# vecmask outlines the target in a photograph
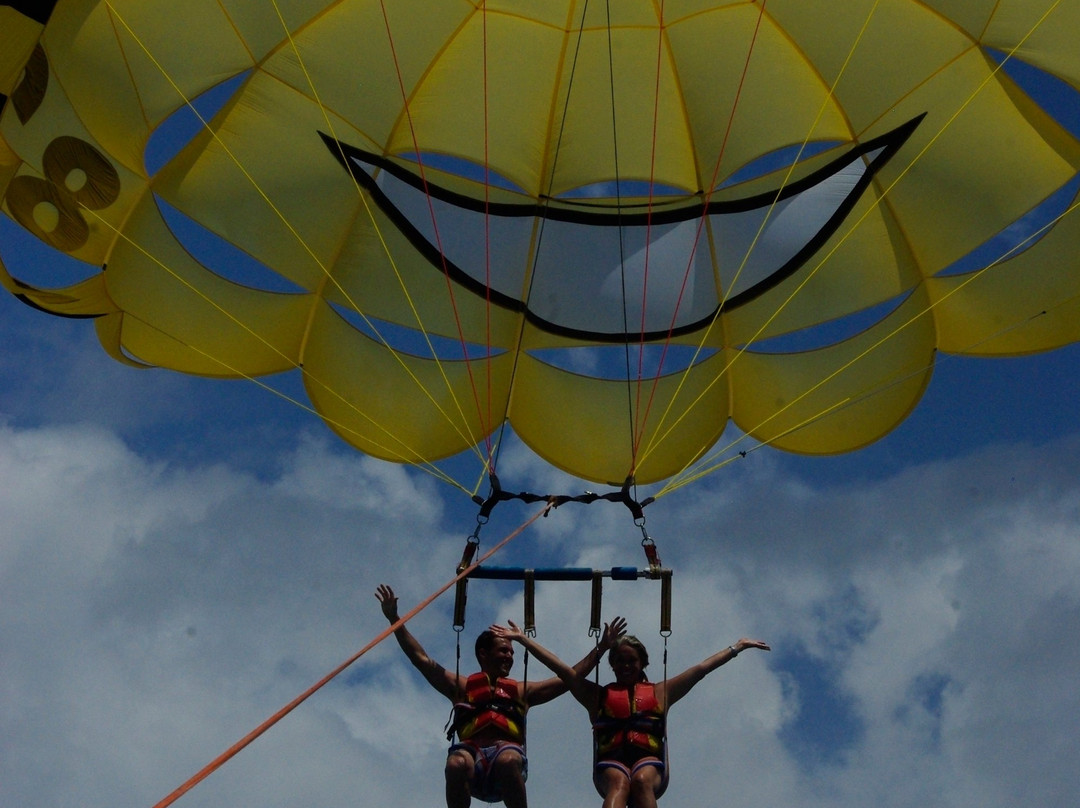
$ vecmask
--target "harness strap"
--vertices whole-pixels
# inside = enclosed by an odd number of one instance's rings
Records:
[[[491,491],[486,500],[479,495],[471,497],[475,503],[481,506],[480,517],[487,519],[495,506],[500,502],[517,499],[526,503],[547,502],[553,509],[570,502],[588,504],[601,500],[622,503],[630,510],[636,520],[644,519],[643,508],[654,501],[655,497],[648,497],[640,501],[634,499],[630,494],[630,489],[634,482],[633,477],[628,477],[619,491],[600,495],[590,491],[578,496],[528,493],[530,492],[509,493],[503,490],[496,474],[492,472],[489,476]]]

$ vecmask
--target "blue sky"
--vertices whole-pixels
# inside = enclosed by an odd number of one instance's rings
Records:
[[[717,799],[742,806],[1068,805],[1080,794],[1073,747],[1080,610],[1079,348],[1073,347],[1009,361],[942,358],[922,405],[895,432],[863,451],[834,458],[802,458],[759,450],[648,508],[648,528],[677,577],[669,665],[676,671],[745,635],[767,640],[774,652],[745,654],[707,679],[671,713],[673,781],[662,805],[679,808]],[[123,367],[104,357],[88,322],[53,319],[4,296],[0,301],[0,604],[0,802],[23,806],[152,804],[377,633],[384,625],[372,592],[388,581],[409,607],[450,577],[476,510],[463,496],[415,470],[374,461],[345,448],[316,419],[248,382],[209,381]],[[243,805],[440,804],[445,707],[390,644],[377,649],[179,802],[185,806]],[[640,533],[620,506],[567,506],[537,524],[509,547],[501,563],[605,567],[641,564]],[[529,791],[535,805],[596,800],[588,779],[587,727],[583,712],[566,698],[531,714]],[[551,583],[538,591],[539,640],[566,658],[587,650],[588,586]],[[660,667],[656,584],[609,584],[605,614],[625,613]],[[476,629],[521,614],[517,588],[477,582],[472,586],[463,664]],[[503,476],[557,491],[580,487],[515,445],[500,458]],[[414,631],[437,658],[451,665],[455,638],[445,597],[415,620]],[[481,533],[487,547],[533,511],[508,503]]]
[[[1066,804],[1078,786],[1071,758],[1078,607],[1080,499],[1075,463],[1080,439],[1072,405],[1075,349],[1013,362],[944,364],[919,411],[894,434],[857,456],[811,460],[761,451],[649,507],[648,527],[677,577],[669,665],[676,670],[746,634],[772,642],[772,654],[746,654],[708,679],[671,713],[674,777],[664,805],[694,805],[722,787],[741,805],[862,805],[871,798],[896,806],[938,798],[941,805],[1009,805],[1026,794],[1038,804]],[[386,580],[410,606],[450,577],[475,511],[425,475],[361,457],[250,384],[213,383],[124,368],[104,358],[83,323],[53,320],[9,300],[4,304],[0,447],[3,512],[4,777],[0,789],[12,805],[152,804],[382,629],[372,589]],[[362,795],[394,804],[439,804],[444,706],[392,646],[377,649],[181,800],[180,804],[337,805]],[[640,566],[639,532],[617,506],[565,506],[511,545],[502,563]],[[586,725],[577,704],[556,702],[532,716],[530,747],[533,802],[588,800]],[[537,593],[540,640],[568,658],[587,649],[588,587],[549,583]],[[657,588],[642,582],[605,587],[606,614],[625,613],[659,659]],[[465,642],[487,622],[521,616],[516,587],[474,583]],[[451,665],[454,639],[445,598],[415,620],[414,630],[434,655]],[[487,547],[530,512],[511,503],[481,534]],[[559,485],[527,452],[504,456],[504,469]]]

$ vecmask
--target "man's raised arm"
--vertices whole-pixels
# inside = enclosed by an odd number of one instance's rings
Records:
[[[458,698],[464,687],[457,677],[432,659],[413,635],[403,624],[394,631],[394,635],[400,647],[410,661],[433,687],[452,701]],[[392,625],[399,620],[397,599],[391,587],[381,583],[376,591],[376,597],[380,603],[383,614]]]
[[[600,642],[572,667],[523,632],[511,620],[508,627],[494,625],[489,629],[498,636],[517,642],[549,669],[556,674],[556,678],[541,681],[530,687],[529,704],[534,705],[549,701],[569,690],[580,703],[590,710],[595,706],[595,686],[587,677],[605,653],[626,630],[626,620],[618,616],[606,625]]]

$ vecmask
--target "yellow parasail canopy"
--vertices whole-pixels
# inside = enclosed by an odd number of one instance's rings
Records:
[[[1075,107],[1080,86],[1080,3],[1076,0],[774,0],[754,2],[525,0],[277,0],[60,0],[34,17],[0,5],[0,193],[6,218],[87,268],[78,284],[48,283],[49,266],[36,267],[32,282],[11,261],[0,277],[18,298],[54,314],[95,318],[103,346],[122,362],[211,376],[256,377],[299,370],[313,407],[344,440],[381,459],[422,464],[474,449],[485,467],[506,423],[546,461],[599,483],[654,482],[685,473],[704,457],[730,422],[757,441],[800,453],[856,450],[890,432],[916,405],[930,379],[936,351],[1003,356],[1046,350],[1080,339],[1080,219],[1075,212],[1080,143],[1032,89],[1050,84]]]

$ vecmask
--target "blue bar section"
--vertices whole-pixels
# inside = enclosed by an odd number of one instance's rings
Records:
[[[531,570],[535,580],[561,581],[574,581],[591,580],[594,574],[594,569],[582,567],[573,567],[569,568],[538,568]],[[510,580],[524,580],[528,568],[516,567],[488,567],[480,566],[469,574],[468,578]],[[639,570],[634,567],[615,567],[610,570],[595,571],[614,580],[632,580],[639,577]]]

